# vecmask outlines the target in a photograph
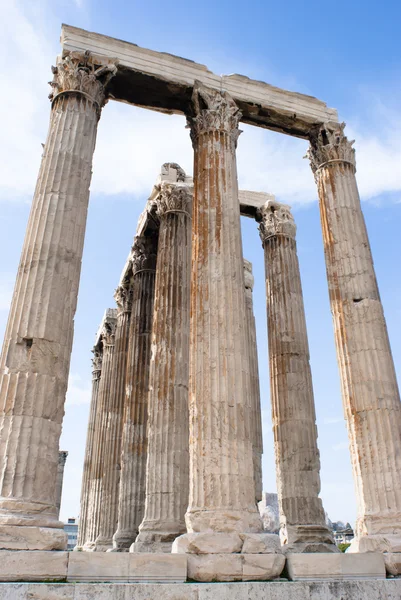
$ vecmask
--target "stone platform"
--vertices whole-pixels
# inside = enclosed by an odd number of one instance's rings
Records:
[[[119,584],[83,584],[61,583],[57,584],[21,583],[0,583],[0,600],[341,600],[401,600],[401,579],[388,579],[386,580],[367,580],[316,582],[274,582],[187,584],[145,584],[137,583]]]

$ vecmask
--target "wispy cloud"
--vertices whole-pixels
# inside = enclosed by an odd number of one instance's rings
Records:
[[[47,20],[30,17],[24,4],[15,0],[11,0],[0,7],[0,49],[3,55],[13,55],[13,68],[4,60],[0,68],[3,87],[7,92],[0,97],[0,123],[5,142],[0,147],[0,201],[28,200],[33,192],[40,160],[41,144],[45,138],[50,107],[47,98],[48,89],[46,83],[50,78],[50,66],[59,50],[57,34],[49,35]],[[122,193],[142,196],[148,193],[162,163],[168,160],[180,162],[189,174],[192,170],[192,149],[183,117],[175,116],[171,117],[110,102],[103,111],[94,162],[93,193],[110,196]],[[292,204],[306,204],[316,200],[316,189],[307,160],[302,160],[308,144],[304,141],[244,125],[238,148],[238,168],[241,187],[273,192],[281,199]],[[349,137],[356,137],[358,180],[362,198],[369,199],[383,193],[401,192],[401,149],[399,145],[401,122],[399,115],[381,103],[379,96],[363,93],[369,104],[361,107],[361,112],[375,113],[380,103],[380,121],[368,120],[362,125],[357,119],[349,124]],[[50,4],[42,0],[41,13],[51,14]],[[82,8],[84,0],[73,0],[76,6]],[[391,91],[381,90],[382,96],[390,97]]]

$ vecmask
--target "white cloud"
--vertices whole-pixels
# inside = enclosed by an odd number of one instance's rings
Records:
[[[45,139],[50,108],[47,98],[48,90],[46,83],[51,78],[50,67],[59,51],[56,21],[52,22],[51,4],[46,0],[40,0],[33,8],[14,0],[0,4],[0,49],[3,56],[13,56],[13,64],[3,60],[1,68],[2,87],[8,92],[0,96],[0,124],[5,142],[0,147],[0,201],[28,199],[34,190],[41,152],[41,144]],[[192,149],[183,117],[171,117],[110,102],[103,111],[94,162],[93,192],[111,196],[121,193],[144,196],[149,192],[162,163],[170,160],[181,163],[189,174],[192,170]],[[278,198],[291,204],[308,203],[316,200],[316,189],[307,160],[302,160],[308,144],[304,141],[244,125],[244,132],[239,139],[238,158],[240,186],[244,188],[274,192]],[[401,150],[399,143],[401,128],[400,118],[381,105],[380,123],[368,120],[362,125],[356,121],[354,127],[349,126],[349,136],[357,139],[358,181],[362,197],[367,199],[384,192],[401,191]],[[372,115],[378,101],[364,91]],[[391,90],[381,90],[383,98],[391,96]],[[82,7],[82,0],[73,0],[78,7]],[[361,106],[361,114],[367,110],[366,105]]]
[[[84,380],[77,374],[71,373],[69,377],[67,393],[66,400],[66,406],[77,406],[89,404],[91,399],[91,385],[88,381]]]

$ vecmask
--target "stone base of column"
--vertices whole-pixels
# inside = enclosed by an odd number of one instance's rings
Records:
[[[67,550],[67,535],[63,528],[32,526],[20,526],[16,525],[0,524],[0,550],[43,550],[47,551],[54,550]]]
[[[113,541],[114,540],[103,537],[98,537],[95,542],[93,551],[96,552],[106,552],[112,549],[113,547]]]
[[[173,542],[180,536],[185,533],[186,528],[184,523],[163,523],[163,531],[160,530],[160,521],[157,521],[153,526],[152,522],[147,521],[144,522],[145,526],[141,525],[139,533],[134,544],[130,547],[130,552],[155,553],[165,552],[166,553],[171,553]]]
[[[277,554],[209,554],[197,555],[193,554],[188,556],[187,571],[187,576],[189,580],[202,582],[227,582],[266,581],[270,581],[279,578],[285,566],[285,560],[284,556]]]
[[[316,525],[286,525],[286,539],[283,544],[282,548],[284,553],[338,553],[340,551],[334,542],[332,534],[327,528]]]
[[[280,543],[279,536],[275,534],[259,533],[247,533],[239,534],[235,532],[202,532],[200,533],[188,533],[178,537],[173,543],[171,552],[174,554],[228,554],[232,553],[253,554],[282,554]]]
[[[113,552],[129,552],[131,546],[135,541],[137,536],[137,532],[117,530],[113,537],[112,548],[108,551]]]

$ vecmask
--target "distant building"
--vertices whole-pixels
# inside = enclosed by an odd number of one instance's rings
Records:
[[[64,524],[64,529],[68,536],[68,543],[67,550],[72,551],[77,544],[78,528],[78,519],[74,518],[68,518],[68,522]]]
[[[349,543],[353,540],[354,536],[354,532],[350,524],[348,522],[345,526],[342,522],[333,523],[333,534],[336,545],[342,544]]]

